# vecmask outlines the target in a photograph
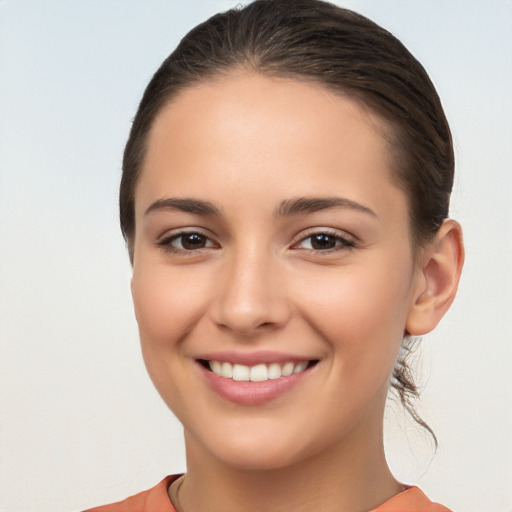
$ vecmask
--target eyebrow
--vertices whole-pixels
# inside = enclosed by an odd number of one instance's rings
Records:
[[[312,213],[323,210],[337,208],[347,208],[355,210],[377,217],[376,213],[369,208],[361,204],[346,198],[336,197],[301,197],[283,201],[274,213],[274,217],[286,217],[301,214]],[[221,217],[222,215],[220,209],[210,202],[202,200],[190,198],[161,198],[152,203],[145,211],[145,216],[151,212],[162,210],[174,210],[194,214]]]
[[[145,214],[146,215],[153,211],[166,210],[172,210],[201,215],[216,216],[221,216],[221,211],[214,205],[210,202],[191,198],[162,198],[154,202],[146,209]]]
[[[301,197],[284,201],[281,204],[274,214],[277,217],[281,217],[307,213],[312,213],[323,210],[337,208],[346,208],[355,210],[372,216],[377,217],[376,213],[368,207],[349,199],[334,196],[336,197]]]

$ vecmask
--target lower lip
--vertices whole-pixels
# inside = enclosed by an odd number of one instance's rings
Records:
[[[260,405],[276,399],[291,390],[303,380],[310,372],[312,368],[308,368],[302,372],[285,377],[258,382],[244,381],[236,381],[232,379],[221,377],[200,365],[206,380],[211,389],[224,399],[228,401],[242,405]]]

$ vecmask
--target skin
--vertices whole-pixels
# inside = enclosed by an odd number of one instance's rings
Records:
[[[413,257],[406,194],[393,182],[391,154],[381,133],[386,128],[379,119],[353,101],[325,90],[323,86],[235,71],[227,77],[187,88],[159,113],[150,133],[142,175],[136,190],[136,225],[132,290],[145,364],[157,390],[185,427],[188,470],[180,492],[180,503],[187,512],[246,510],[371,510],[403,489],[387,468],[382,443],[382,418],[391,372],[405,331],[418,335],[433,328],[453,299],[462,263],[460,228],[452,221],[445,223],[436,242],[418,257]],[[236,404],[221,398],[208,387],[196,359],[201,354],[218,350],[250,353],[266,349],[319,361],[296,387],[270,402],[251,406]],[[348,204],[297,213],[283,212],[283,205],[300,198],[343,198]],[[217,214],[187,212],[161,205],[168,198],[201,200],[213,205]],[[203,235],[198,249],[183,247],[182,230]],[[327,233],[333,249],[313,249],[311,235]]]

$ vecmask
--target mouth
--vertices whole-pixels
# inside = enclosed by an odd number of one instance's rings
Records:
[[[280,379],[303,373],[317,364],[319,360],[291,361],[287,361],[280,363],[275,362],[269,363],[261,363],[251,366],[223,361],[200,359],[197,361],[207,370],[219,377],[240,382],[262,382]]]

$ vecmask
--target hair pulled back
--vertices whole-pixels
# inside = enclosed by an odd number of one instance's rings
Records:
[[[124,154],[120,196],[120,215],[121,227],[132,259],[135,230],[135,190],[143,165],[148,135],[156,115],[183,89],[242,68],[270,76],[310,80],[358,101],[383,119],[388,128],[385,136],[392,156],[392,169],[398,184],[408,196],[412,242],[416,249],[431,240],[448,214],[450,193],[453,185],[454,159],[450,130],[437,93],[425,70],[396,37],[364,16],[320,0],[257,0],[242,8],[237,8],[215,15],[189,32],[156,72],[145,91],[134,120]],[[413,409],[412,399],[419,395],[406,360],[411,342],[406,336],[390,383],[414,419],[433,434]]]

